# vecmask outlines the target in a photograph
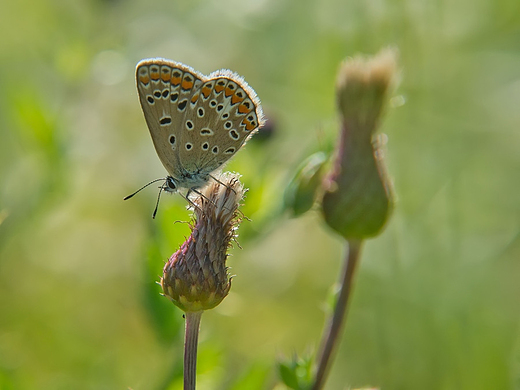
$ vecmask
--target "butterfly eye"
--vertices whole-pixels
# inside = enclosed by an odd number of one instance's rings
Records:
[[[177,187],[173,178],[169,176],[166,180],[166,187],[168,187],[164,189],[167,191],[171,191],[172,192],[176,190],[177,188]]]

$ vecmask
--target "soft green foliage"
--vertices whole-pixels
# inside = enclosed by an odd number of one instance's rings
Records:
[[[399,49],[402,81],[386,113],[381,131],[388,134],[387,159],[397,196],[395,212],[381,236],[365,243],[343,338],[327,384],[330,390],[370,386],[405,390],[518,389],[520,345],[518,298],[520,294],[520,153],[519,68],[520,2],[515,0],[383,1],[305,0],[219,1],[21,0],[0,3],[0,387],[8,389],[181,389],[183,314],[160,294],[158,282],[164,263],[188,234],[186,203],[180,196],[163,195],[156,220],[151,219],[157,193],[153,186],[126,202],[121,199],[148,181],[166,175],[156,155],[138,102],[133,67],[141,58],[162,56],[186,63],[205,73],[228,67],[244,76],[259,95],[275,127],[270,139],[249,142],[227,167],[242,174],[242,181],[249,190],[242,210],[248,218],[240,226],[238,241],[228,262],[234,277],[230,294],[219,307],[203,316],[200,342],[198,390],[231,389],[258,366],[270,372],[257,377],[265,389],[282,388],[276,367],[277,356],[316,347],[325,320],[321,306],[332,283],[336,282],[343,244],[312,211],[294,220],[281,211],[284,189],[299,163],[318,150],[330,150],[339,132],[333,89],[340,61],[359,52],[371,54],[391,44]]]
[[[270,375],[271,369],[271,365],[269,365],[258,363],[256,363],[249,368],[229,387],[229,390],[241,390],[245,389],[254,390],[260,390],[265,389],[268,380]]]
[[[288,388],[296,390],[309,390],[312,382],[312,359],[308,358],[302,358],[294,357],[292,360],[279,363],[278,367],[281,379]]]

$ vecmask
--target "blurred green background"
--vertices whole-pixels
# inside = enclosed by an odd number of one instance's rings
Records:
[[[229,263],[235,276],[230,294],[219,307],[203,315],[199,352],[198,389],[279,389],[275,360],[313,352],[321,335],[328,300],[344,253],[342,241],[324,225],[316,211],[292,220],[282,208],[283,191],[298,164],[312,152],[331,149],[337,133],[334,93],[335,74],[341,60],[358,52],[372,54],[389,45],[399,48],[402,81],[389,107],[381,130],[388,135],[388,163],[398,196],[398,206],[383,235],[366,243],[341,346],[326,388],[331,390],[370,385],[388,389],[520,389],[520,234],[520,2],[516,0],[392,1],[292,0],[222,1],[23,0],[0,3],[0,389],[181,389],[183,320],[181,312],[159,294],[158,280],[164,263],[188,233],[189,214],[181,196],[164,196],[156,220],[150,219],[157,193],[152,187],[125,203],[122,198],[150,180],[166,175],[157,158],[137,98],[133,71],[138,59],[159,56],[181,61],[205,73],[227,67],[244,76],[258,94],[273,127],[271,137],[251,141],[227,167],[243,174],[242,181],[250,190],[243,211],[252,221],[241,223],[239,241],[243,249],[233,248]]]

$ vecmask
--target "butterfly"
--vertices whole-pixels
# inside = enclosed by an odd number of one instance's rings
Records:
[[[264,123],[264,119],[259,99],[254,91],[242,77],[231,71],[225,69],[216,71],[207,76],[182,63],[160,58],[141,60],[136,67],[136,81],[140,103],[158,156],[168,173],[167,178],[154,180],[124,199],[128,199],[147,186],[155,182],[163,180],[153,217],[156,213],[161,191],[174,192],[181,188],[187,189],[188,193],[206,185],[211,178],[216,179],[212,174],[226,163]]]

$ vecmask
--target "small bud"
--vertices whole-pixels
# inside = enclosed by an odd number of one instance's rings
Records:
[[[192,200],[194,205],[195,224],[189,237],[170,258],[164,268],[161,283],[164,294],[170,298],[175,305],[187,312],[193,312],[211,309],[217,306],[228,294],[231,284],[231,280],[226,266],[227,252],[230,246],[230,242],[235,236],[235,231],[240,221],[238,207],[244,195],[244,189],[237,176],[228,173],[222,175],[217,179],[222,183],[212,180],[210,184],[203,188],[196,198]]]
[[[392,188],[383,161],[383,154],[381,138],[374,138],[384,106],[388,100],[388,93],[394,81],[396,72],[395,53],[391,50],[384,50],[373,58],[365,59],[359,57],[347,60],[342,64],[338,74],[337,85],[337,101],[341,119],[341,130],[333,169],[324,182],[325,191],[322,201],[322,210],[327,224],[347,239],[363,239],[377,235],[383,227],[393,206]]]
[[[327,155],[323,152],[318,152],[313,154],[303,161],[296,171],[296,173],[287,186],[284,193],[284,208],[290,211],[292,217],[298,217],[311,209],[315,202],[318,190],[320,188],[323,177],[324,167],[327,162]]]

